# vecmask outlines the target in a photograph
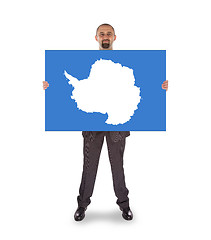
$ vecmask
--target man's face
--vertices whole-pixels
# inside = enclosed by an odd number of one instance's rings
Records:
[[[100,50],[112,50],[113,46],[111,45],[113,45],[113,41],[117,40],[116,39],[116,35],[114,35],[114,33],[113,29],[109,26],[104,25],[102,26],[98,29],[97,34],[95,37],[96,41],[100,42],[99,43]]]

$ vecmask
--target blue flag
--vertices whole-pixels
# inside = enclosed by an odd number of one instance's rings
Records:
[[[92,50],[45,50],[45,80],[49,83],[49,87],[45,90],[45,130],[48,131],[166,131],[166,91],[162,89],[161,85],[166,79],[166,50],[112,50],[108,51]]]

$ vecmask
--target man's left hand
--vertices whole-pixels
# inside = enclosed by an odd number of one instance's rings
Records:
[[[164,81],[162,85],[162,89],[166,90],[167,92],[168,88],[168,80]]]

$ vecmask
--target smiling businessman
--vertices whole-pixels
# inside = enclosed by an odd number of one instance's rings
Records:
[[[122,217],[126,220],[133,220],[133,214],[130,208],[128,196],[129,192],[126,186],[125,179],[123,164],[123,157],[125,146],[126,141],[126,137],[130,135],[130,131],[83,131],[82,134],[84,138],[84,144],[83,151],[84,157],[82,177],[80,186],[79,191],[79,196],[77,197],[78,207],[74,215],[74,219],[77,221],[83,220],[85,216],[85,212],[88,206],[91,202],[91,198],[93,191],[98,167],[100,155],[104,140],[105,137],[106,139],[108,149],[108,153],[111,166],[113,182],[114,191],[117,198],[117,203],[119,207],[122,212]],[[99,44],[99,50],[113,50],[113,43],[116,39],[115,30],[111,25],[107,24],[102,24],[97,28],[96,33],[95,39]],[[162,89],[168,91],[168,79],[162,83]],[[49,86],[48,82],[44,81],[43,86],[44,90],[48,88]]]

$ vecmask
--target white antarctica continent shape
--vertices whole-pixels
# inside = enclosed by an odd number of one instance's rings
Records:
[[[64,71],[65,76],[69,81],[68,83],[74,87],[71,98],[74,99],[77,104],[77,108],[88,113],[98,112],[104,114],[108,113],[108,117],[105,123],[114,125],[123,124],[129,121],[138,107],[141,98],[140,93],[140,88],[135,85],[135,79],[133,74],[133,70],[118,63],[115,63],[110,60],[99,59],[93,64],[91,68],[89,77],[87,79],[79,80],[71,75]]]

